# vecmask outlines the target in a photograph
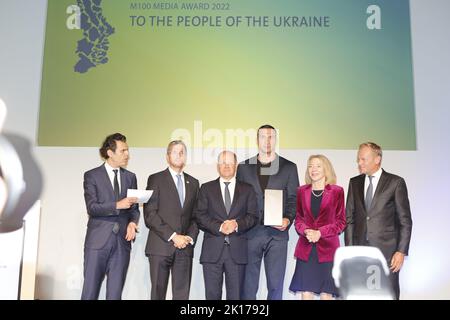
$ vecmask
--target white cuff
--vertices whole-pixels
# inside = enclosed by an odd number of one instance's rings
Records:
[[[177,234],[175,231],[168,240],[169,243],[173,238],[173,237],[177,235]]]

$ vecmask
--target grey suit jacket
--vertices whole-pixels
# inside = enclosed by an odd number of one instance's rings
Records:
[[[374,195],[370,209],[366,211],[364,200],[364,186],[365,176],[364,174],[354,177],[350,180],[347,198],[346,213],[347,226],[345,232],[345,245],[366,245],[366,233],[370,245],[377,247],[381,250],[389,265],[392,256],[397,250],[407,255],[408,253],[412,229],[412,222],[407,189],[404,179],[396,175],[388,173],[383,170]]]
[[[267,189],[283,190],[283,217],[288,218],[291,222],[289,226],[285,231],[281,231],[269,226],[265,226],[261,224],[264,214],[264,194],[260,186],[259,179],[257,172],[257,156],[246,160],[239,164],[236,177],[240,181],[251,184],[256,194],[257,203],[258,223],[253,229],[249,231],[248,236],[250,238],[257,236],[258,234],[265,233],[273,237],[280,239],[288,239],[289,235],[288,231],[296,215],[296,203],[297,189],[299,185],[298,173],[296,164],[284,158],[277,155],[273,167],[270,168],[270,176],[268,182]]]
[[[147,190],[153,190],[152,196],[144,206],[144,215],[145,223],[149,230],[145,252],[147,256],[152,255],[171,256],[177,249],[169,239],[174,232],[178,234],[187,235],[193,239],[195,244],[199,232],[193,214],[193,210],[198,197],[199,184],[198,180],[189,175],[184,172],[185,188],[185,198],[183,207],[181,207],[177,189],[169,170],[167,169],[149,176],[147,186]],[[188,256],[193,256],[193,246],[189,245],[184,249],[180,249]]]
[[[117,222],[119,226],[119,233],[124,245],[131,247],[131,243],[125,240],[126,231],[128,223],[132,221],[137,224],[139,219],[139,211],[138,204],[135,204],[128,209],[120,210],[116,209],[116,201],[112,185],[104,165],[100,166],[84,173],[84,195],[87,211],[89,217],[85,242],[85,248],[101,249],[106,243],[113,232],[114,226]],[[120,168],[121,185],[120,188],[120,199],[126,198],[127,193],[127,189],[137,189],[137,182],[135,174],[123,168]]]
[[[200,229],[204,231],[204,237],[200,259],[200,263],[216,263],[221,256],[222,251],[224,247],[225,235],[219,231],[222,223],[226,220],[230,220],[235,219],[238,225],[238,231],[234,232],[229,235],[230,251],[233,261],[238,264],[246,264],[248,261],[247,230],[254,226],[257,221],[255,194],[251,186],[245,183],[237,181],[230,211],[228,215],[226,211],[220,187],[220,180],[216,179],[207,183],[203,184],[200,190],[199,197],[195,211],[195,216]]]

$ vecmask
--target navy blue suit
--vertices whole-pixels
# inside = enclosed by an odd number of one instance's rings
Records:
[[[259,219],[258,224],[247,232],[249,257],[245,273],[245,280],[242,298],[248,300],[256,300],[256,295],[258,290],[261,265],[262,259],[264,258],[266,277],[267,278],[268,300],[281,300],[282,296],[287,256],[287,244],[289,237],[289,227],[284,231],[280,231],[270,226],[263,225],[264,209],[264,193],[260,185],[257,169],[257,157],[255,156],[239,164],[237,171],[237,179],[252,185],[256,194],[257,204],[257,211]],[[265,168],[270,172],[267,189],[283,190],[283,217],[290,220],[290,227],[296,215],[296,194],[299,182],[296,164],[288,160],[277,155],[270,168]]]
[[[125,239],[128,223],[133,222],[138,223],[139,217],[138,203],[128,209],[120,210],[116,209],[116,199],[112,185],[104,164],[84,173],[84,194],[87,211],[89,217],[84,247],[84,281],[81,299],[86,300],[98,299],[99,292],[105,275],[107,276],[106,300],[120,300],[125,280],[130,258],[131,243]],[[137,189],[137,182],[135,174],[120,167],[120,195],[119,200],[126,197],[127,189]]]

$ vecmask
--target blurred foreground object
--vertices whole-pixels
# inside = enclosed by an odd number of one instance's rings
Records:
[[[40,170],[31,153],[31,145],[26,139],[14,134],[0,134],[0,169],[4,187],[3,194],[0,199],[3,199],[3,208],[0,214],[0,233],[7,232],[11,232],[19,229],[22,227],[24,216],[40,197],[43,182]]]
[[[43,184],[41,172],[32,154],[32,146],[28,140],[18,135],[1,133],[6,115],[6,106],[0,98],[0,254],[0,300],[13,299],[34,299],[37,260],[40,214],[40,203],[39,199]]]
[[[390,300],[394,299],[394,295],[389,277],[390,272],[386,261],[381,251],[377,247],[361,246],[350,246],[348,247],[341,247],[336,251],[332,273],[335,283],[339,290],[341,298],[345,300]]]

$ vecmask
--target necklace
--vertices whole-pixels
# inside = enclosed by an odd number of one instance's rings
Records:
[[[312,190],[312,194],[316,197],[321,197],[324,192],[324,190],[323,190],[318,194],[317,195],[314,191],[316,190]]]

